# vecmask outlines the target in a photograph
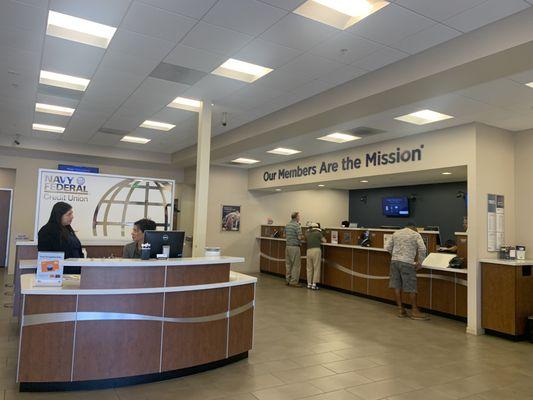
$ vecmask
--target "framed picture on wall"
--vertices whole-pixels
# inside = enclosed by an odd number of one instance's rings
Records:
[[[222,218],[221,225],[222,231],[233,231],[235,232],[240,231],[240,218],[241,206],[229,205],[222,205]]]

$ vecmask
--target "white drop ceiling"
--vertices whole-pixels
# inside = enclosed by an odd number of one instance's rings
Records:
[[[166,156],[194,145],[196,141],[197,113],[165,107],[177,96],[214,101],[213,135],[220,135],[264,116],[476,29],[525,10],[533,4],[532,0],[392,0],[390,5],[343,31],[291,13],[303,0],[10,0],[3,0],[0,7],[0,137],[10,137],[33,138],[51,140],[57,152],[63,142],[120,149],[161,153]],[[525,81],[533,81],[533,72],[524,73],[430,99],[419,106],[456,116],[453,120],[432,124],[433,129],[475,120],[514,130],[533,128],[533,90],[523,85]],[[107,50],[45,35],[47,16],[49,9],[118,28]],[[388,131],[364,141],[405,134],[413,134],[427,129],[394,121],[392,117],[412,111],[409,106],[354,120],[337,128],[368,126]],[[45,90],[37,83],[40,69],[83,77],[91,80],[86,92],[71,97]],[[252,84],[209,74],[229,57],[271,68],[275,70]],[[301,157],[338,149],[340,145],[316,142],[318,131],[275,143],[268,147],[294,147],[303,152],[292,157]],[[191,85],[150,77],[151,72],[162,62],[206,73],[204,77]],[[34,113],[36,102],[76,108],[72,117]],[[263,163],[278,162],[287,157],[265,154],[265,148],[257,148],[245,154],[235,155],[260,159]],[[146,119],[172,123],[177,126],[167,133],[138,127]],[[60,135],[31,131],[33,122],[64,126],[66,131]],[[119,142],[124,134],[149,138],[150,143],[143,145]],[[227,127],[219,123],[223,111],[227,113]],[[223,164],[233,156],[213,161]]]

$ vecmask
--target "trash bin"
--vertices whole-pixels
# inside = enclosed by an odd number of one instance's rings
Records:
[[[528,340],[532,343],[533,343],[533,316],[529,316],[527,321],[526,328],[526,336]]]

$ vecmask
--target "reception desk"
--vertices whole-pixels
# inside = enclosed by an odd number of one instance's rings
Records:
[[[35,275],[27,274],[21,277],[22,308],[20,342],[17,376],[21,391],[65,390],[109,387],[167,379],[210,369],[244,358],[252,347],[256,278],[230,271],[230,263],[244,262],[242,258],[222,257],[200,257],[196,258],[145,261],[121,259],[95,259],[65,260],[68,265],[81,266],[81,275],[68,276],[62,287],[34,287]]]
[[[382,229],[368,229],[371,237],[372,247],[359,247],[356,240],[365,229],[325,228],[327,243],[322,245],[322,258],[321,281],[324,286],[353,294],[390,302],[394,301],[394,291],[388,287],[389,283],[390,254],[383,249],[387,234],[391,234],[395,231]],[[426,266],[418,271],[418,305],[429,310],[464,319],[467,315],[467,270]],[[261,235],[258,239],[260,243],[260,271],[281,276],[285,276],[285,239]],[[436,232],[421,232],[430,253],[436,251]],[[306,280],[305,243],[302,243],[302,259],[301,280]],[[261,234],[275,232],[279,227],[263,226]],[[331,231],[338,231],[338,244],[331,243]],[[409,297],[404,294],[404,302],[409,304]]]

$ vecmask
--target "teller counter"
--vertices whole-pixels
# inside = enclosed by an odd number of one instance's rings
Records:
[[[81,275],[67,276],[62,287],[36,287],[34,274],[22,275],[21,290],[23,298],[17,379],[22,391],[71,390],[109,387],[162,380],[203,371],[245,358],[252,347],[256,278],[230,271],[230,264],[244,262],[243,258],[223,257],[200,257],[196,258],[145,261],[121,259],[68,259],[65,263],[81,267]]]
[[[383,249],[384,236],[395,231],[379,229],[369,229],[373,247],[364,247],[356,245],[355,237],[367,229],[326,228],[328,243],[322,244],[322,257],[321,282],[323,286],[352,294],[359,295],[389,302],[394,302],[394,292],[389,286],[390,254]],[[425,309],[464,319],[467,315],[467,270],[435,267],[425,267],[418,271],[418,305]],[[285,276],[285,239],[262,236],[258,237],[260,252],[260,271],[280,276]],[[436,252],[436,232],[420,232],[428,245],[429,252]],[[305,243],[301,247],[302,257],[301,280],[306,282]],[[332,230],[339,231],[337,244],[330,243]],[[264,228],[273,228],[274,232],[277,227],[263,226],[261,234],[269,232]],[[404,303],[409,304],[409,297],[404,294]],[[351,244],[341,244],[341,237]]]

